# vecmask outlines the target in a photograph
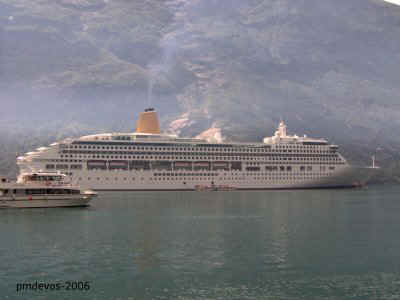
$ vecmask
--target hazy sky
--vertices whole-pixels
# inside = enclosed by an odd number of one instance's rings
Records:
[[[384,0],[384,1],[395,4],[400,5],[400,0]]]

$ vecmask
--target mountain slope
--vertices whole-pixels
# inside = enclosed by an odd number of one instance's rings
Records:
[[[396,133],[400,128],[399,74],[400,52],[400,7],[378,0],[298,0],[233,0],[229,1],[207,0],[135,1],[113,0],[36,0],[0,0],[0,77],[1,125],[8,131],[22,132],[30,131],[40,140],[43,135],[63,136],[101,130],[134,130],[137,113],[150,104],[160,111],[165,129],[175,120],[189,119],[169,128],[183,135],[196,135],[211,128],[220,128],[225,139],[256,140],[271,134],[278,120],[285,118],[293,132],[326,137],[343,146],[355,162],[365,162],[378,146],[382,148],[382,158],[388,165],[397,160],[400,138]],[[68,124],[74,124],[72,131]]]

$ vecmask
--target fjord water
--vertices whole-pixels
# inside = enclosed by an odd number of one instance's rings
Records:
[[[0,299],[393,299],[400,299],[400,188],[396,186],[371,186],[367,188],[346,190],[317,190],[234,192],[169,192],[101,193],[89,208],[11,209],[0,210]],[[45,282],[46,283],[62,283],[66,281],[90,281],[90,290],[32,291],[16,292],[16,283]]]

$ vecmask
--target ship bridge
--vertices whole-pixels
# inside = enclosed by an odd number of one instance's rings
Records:
[[[328,144],[327,140],[323,139],[311,138],[306,136],[300,137],[296,135],[288,135],[287,132],[287,127],[284,121],[280,121],[278,129],[275,132],[274,136],[264,138],[263,142],[266,144],[292,144],[315,145],[328,145]]]

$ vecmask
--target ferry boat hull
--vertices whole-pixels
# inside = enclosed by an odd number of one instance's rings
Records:
[[[59,199],[55,198],[43,199],[34,199],[30,200],[29,198],[21,199],[0,199],[0,208],[40,208],[63,207],[79,207],[88,206],[90,201],[92,197],[90,196],[85,196],[83,197],[72,198],[66,199]]]

